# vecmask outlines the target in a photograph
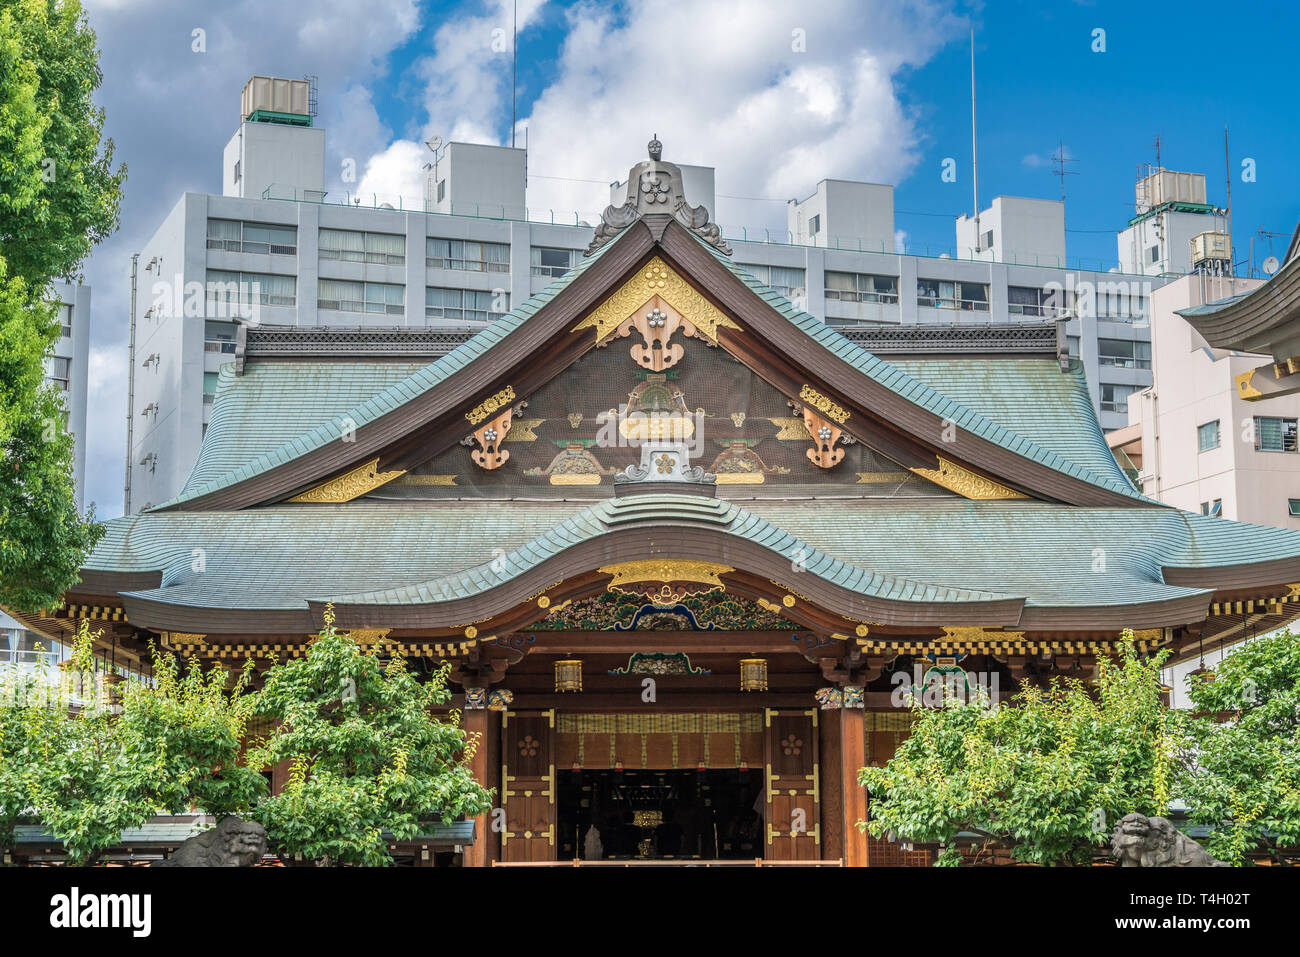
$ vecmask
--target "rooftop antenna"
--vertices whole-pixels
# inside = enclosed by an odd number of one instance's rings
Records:
[[[978,167],[976,129],[975,67],[975,57],[974,30],[972,25],[970,32],[971,93],[972,161],[972,175],[975,229],[975,251],[980,251],[981,236],[980,229],[980,219],[978,193]]]
[[[515,148],[516,143],[517,79],[517,0],[514,0],[513,6],[512,65],[512,125],[511,148]]]
[[[1226,197],[1226,232],[1228,236],[1229,258],[1228,275],[1231,277],[1235,275],[1235,265],[1232,246],[1231,211],[1231,170],[1229,152],[1228,128],[1225,124],[1224,132]]]
[[[1061,201],[1064,205],[1066,198],[1065,179],[1066,175],[1077,175],[1077,171],[1069,170],[1067,166],[1073,164],[1073,160],[1066,158],[1062,141],[1058,139],[1058,150],[1052,157],[1054,174],[1060,176],[1061,186]]]

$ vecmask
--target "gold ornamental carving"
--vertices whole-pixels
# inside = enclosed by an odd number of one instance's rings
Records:
[[[849,411],[845,409],[809,385],[805,383],[801,389],[799,397],[802,402],[812,407],[826,417],[842,425],[850,416]]]
[[[512,386],[507,386],[497,393],[482,402],[466,415],[466,419],[473,425],[478,425],[490,415],[499,409],[514,402],[516,397],[515,392]]]
[[[641,313],[654,297],[658,297],[675,311],[694,330],[686,333],[716,344],[718,327],[742,331],[740,327],[657,256],[570,330],[575,332],[588,328],[595,328],[598,342],[606,341],[636,314]]]
[[[708,586],[705,591],[725,591],[725,586],[718,576],[734,571],[733,567],[721,564],[696,560],[648,559],[620,563],[599,568],[599,572],[613,576],[613,580],[608,584],[607,589],[644,595],[645,590],[631,587],[643,583],[664,583],[665,589],[670,582],[686,582]],[[704,592],[687,590],[683,594],[699,594]]]
[[[968,499],[981,500],[1026,499],[1028,496],[939,456],[939,469],[911,468],[912,472],[937,484],[959,494]]]
[[[1025,632],[1021,631],[1005,631],[989,629],[979,626],[945,626],[945,635],[943,641],[950,642],[968,642],[972,643],[991,642],[1023,641]]]
[[[405,474],[405,470],[379,471],[379,458],[377,457],[364,464],[287,500],[291,502],[318,503],[341,503],[350,501]]]

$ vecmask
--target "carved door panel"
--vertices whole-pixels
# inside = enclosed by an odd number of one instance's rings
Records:
[[[766,858],[770,860],[816,860],[821,858],[818,732],[818,710],[767,710],[765,722],[766,772]]]
[[[502,724],[502,805],[504,824],[501,841],[502,860],[509,862],[549,861],[555,859],[556,847],[555,736],[555,713],[553,709],[533,712],[504,712]]]

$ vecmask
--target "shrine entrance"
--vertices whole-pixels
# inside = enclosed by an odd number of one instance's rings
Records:
[[[726,860],[813,861],[821,858],[822,841],[817,711],[764,709],[729,712],[626,711],[608,712],[507,711],[502,722],[503,789],[502,862],[597,860]]]
[[[631,770],[559,771],[558,797],[559,855],[560,860],[717,860],[761,858],[765,855],[763,773],[761,769],[689,770]]]

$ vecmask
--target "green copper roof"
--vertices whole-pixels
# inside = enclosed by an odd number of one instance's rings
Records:
[[[235,376],[233,363],[221,366],[216,395],[201,452],[181,496],[218,479],[291,441],[405,379],[425,366],[426,362],[248,362],[243,376]]]
[[[957,371],[958,359],[945,368],[912,364],[910,375],[904,362],[891,364],[867,352],[812,315],[802,311],[697,237],[712,256],[796,327],[863,374],[958,427],[1045,466],[1116,493],[1141,499],[1106,449],[1093,414],[1079,404],[1078,383],[1048,383],[1044,364],[982,363],[999,369]],[[543,307],[618,242],[617,238],[501,319],[447,355],[393,382],[376,375],[376,391],[346,408],[329,398],[320,404],[322,416],[307,415],[306,404],[322,389],[310,384],[306,395],[289,399],[284,388],[273,393],[290,408],[285,423],[271,426],[269,419],[279,414],[279,404],[261,407],[233,398],[246,386],[238,379],[219,392],[213,410],[213,422],[204,446],[232,441],[231,449],[201,452],[198,468],[181,493],[158,508],[174,505],[223,489],[311,452],[405,404],[483,355]],[[1034,408],[1031,390],[1041,387],[1049,392],[1074,389],[1054,410],[1046,400]],[[289,421],[299,416],[314,420],[294,434]],[[268,433],[265,441],[254,435],[261,428]],[[226,403],[236,407],[227,413],[221,409]],[[355,394],[363,393],[357,378]],[[1030,382],[1015,378],[1023,372]]]
[[[893,360],[892,364],[917,380],[1033,442],[1113,482],[1128,484],[1128,480],[1109,448],[1094,411],[1082,364],[1072,360],[1069,371],[1062,374],[1057,360],[1036,358],[1001,358],[994,360],[976,361],[953,358],[931,359],[903,359]]]
[[[482,592],[517,577],[550,556],[611,531],[636,525],[714,527],[723,535],[755,542],[788,560],[802,548],[806,572],[867,596],[919,602],[980,601],[1007,595],[1026,598],[1028,605],[1061,606],[1143,603],[1201,592],[1163,584],[1162,566],[1205,567],[1266,561],[1300,554],[1300,532],[1242,524],[1165,508],[1084,508],[1028,501],[977,502],[937,499],[898,501],[755,502],[748,509],[723,501],[687,496],[644,494],[581,506],[574,503],[455,501],[416,505],[358,502],[336,505],[275,506],[231,512],[150,513],[113,520],[85,567],[123,572],[160,571],[163,587],[139,595],[176,604],[218,608],[303,608],[309,599],[381,604],[438,602]]]

